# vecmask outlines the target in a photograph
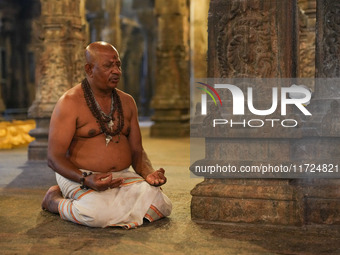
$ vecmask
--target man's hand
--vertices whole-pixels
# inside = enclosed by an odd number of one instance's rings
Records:
[[[150,185],[156,186],[160,186],[166,183],[167,179],[164,175],[165,171],[163,168],[160,168],[160,169],[150,174],[149,173],[145,179]]]
[[[123,182],[124,180],[125,179],[121,178],[112,179],[112,174],[110,173],[103,173],[101,174],[94,174],[90,175],[85,178],[85,185],[92,189],[99,191],[103,191],[108,189],[111,188],[116,188],[120,186]]]

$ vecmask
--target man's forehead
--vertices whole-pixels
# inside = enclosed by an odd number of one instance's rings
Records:
[[[118,52],[112,45],[105,42],[94,42],[92,43],[86,47],[85,52],[86,61],[89,63],[97,62],[103,60],[103,59],[107,60],[108,59],[116,61],[120,61]]]
[[[102,57],[103,57],[116,60],[120,60],[118,53],[118,52],[113,49],[111,50],[100,50],[96,51],[95,55]]]

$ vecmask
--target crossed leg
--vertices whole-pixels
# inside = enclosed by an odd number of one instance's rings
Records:
[[[46,193],[41,205],[43,210],[45,210],[49,211],[53,213],[58,213],[58,206],[59,202],[63,199],[61,191],[59,186],[57,185],[50,187],[48,191]]]

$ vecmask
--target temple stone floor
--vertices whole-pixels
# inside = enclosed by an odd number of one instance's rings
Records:
[[[40,207],[41,201],[48,187],[56,183],[53,172],[47,167],[45,162],[33,162],[27,163],[27,147],[0,151],[0,254],[149,254],[340,254],[340,234],[339,227],[330,226],[322,227],[318,226],[296,227],[273,227],[257,225],[227,224],[223,225],[215,224],[209,225],[192,222],[190,216],[190,190],[203,179],[191,178],[189,174],[189,138],[163,139],[148,138],[148,128],[142,128],[144,147],[153,163],[154,167],[165,167],[168,179],[168,183],[162,188],[173,202],[173,212],[170,217],[153,223],[146,223],[137,229],[127,230],[116,228],[95,229],[71,223],[60,219],[58,215],[43,211]]]

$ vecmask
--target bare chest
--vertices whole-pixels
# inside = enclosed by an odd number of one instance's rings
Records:
[[[111,120],[105,121],[100,121],[93,116],[90,111],[85,111],[84,114],[80,115],[77,121],[76,126],[76,130],[74,138],[90,138],[95,137],[100,135],[105,136],[104,132],[103,127],[110,131],[114,133],[118,130],[119,131],[119,125],[122,125],[122,129],[117,133],[123,135],[128,136],[130,132],[130,119],[124,113],[121,118],[116,112]]]

